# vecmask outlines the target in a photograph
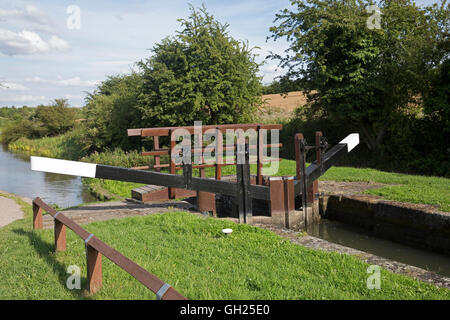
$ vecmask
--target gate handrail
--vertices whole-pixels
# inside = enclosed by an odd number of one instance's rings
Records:
[[[33,201],[33,211],[34,215],[33,219],[34,225],[34,229],[42,229],[42,209],[51,215],[55,221],[55,236],[56,250],[65,250],[65,230],[63,231],[64,239],[58,239],[61,232],[57,233],[57,229],[60,230],[62,225],[66,226],[85,241],[86,250],[90,249],[99,253],[107,258],[132,276],[157,295],[157,299],[168,300],[188,300],[185,297],[172,287],[128,258],[99,239],[94,235],[84,229],[79,225],[59,211],[57,211],[37,196]],[[88,273],[88,282],[91,282],[89,271],[91,264],[96,262],[89,261],[90,255],[87,255]],[[101,282],[101,279],[92,279],[92,281],[96,280]],[[98,291],[98,287],[91,291]],[[100,278],[101,276],[101,268],[100,270]]]

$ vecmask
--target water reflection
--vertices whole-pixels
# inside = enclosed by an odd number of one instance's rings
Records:
[[[87,189],[82,183],[81,178],[57,174],[31,171],[29,160],[31,156],[23,153],[14,153],[8,152],[2,145],[0,148],[0,189],[12,193],[32,198],[38,196],[47,202],[56,204],[63,208],[73,206],[84,202],[95,201],[95,198],[91,196]]]
[[[378,256],[401,262],[438,273],[445,276],[450,277],[450,257],[440,254],[387,240],[376,237],[373,233],[335,221],[323,219],[319,224],[308,227],[307,233],[311,235],[328,241],[334,243],[371,253]]]

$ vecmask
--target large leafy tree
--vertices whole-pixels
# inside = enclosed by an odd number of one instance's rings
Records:
[[[219,23],[204,7],[197,10],[191,7],[191,15],[186,19],[180,19],[182,29],[177,32],[176,36],[164,39],[152,49],[153,55],[149,58],[139,63],[143,77],[142,89],[139,101],[143,117],[148,124],[155,126],[192,125],[194,120],[200,120],[207,124],[229,123],[251,121],[255,113],[256,108],[261,104],[261,79],[257,74],[259,66],[255,61],[251,49],[246,42],[237,41],[230,36],[227,30],[228,25]]]
[[[136,128],[143,127],[142,115],[138,105],[138,96],[139,96],[142,77],[139,73],[133,72],[131,74],[111,76],[100,84],[95,91],[87,96],[87,103],[84,109],[86,120],[82,123],[85,127],[84,142],[86,149],[91,151],[117,147],[128,149],[134,146],[132,140],[128,138],[126,133],[128,128]]]
[[[430,90],[432,75],[448,53],[442,45],[448,32],[448,7],[445,0],[439,5],[426,8],[417,7],[411,0],[385,0],[377,3],[381,13],[380,28],[369,28],[367,22],[374,13],[366,10],[375,2],[364,0],[291,0],[292,9],[285,9],[276,15],[275,24],[270,30],[272,39],[286,38],[290,44],[285,55],[272,54],[271,57],[280,61],[280,65],[288,70],[286,77],[300,83],[307,94],[313,110],[320,110],[322,115],[330,119],[347,123],[359,129],[367,146],[378,154],[382,154],[383,150],[382,145],[385,134],[396,112],[415,104]]]
[[[41,105],[37,106],[34,117],[35,120],[41,123],[42,130],[41,134],[45,136],[53,136],[58,135],[64,133],[68,131],[74,127],[75,121],[77,114],[76,110],[70,107],[68,103],[67,99],[55,99],[49,106]]]

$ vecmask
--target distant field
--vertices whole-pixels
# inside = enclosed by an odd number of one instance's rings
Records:
[[[302,92],[298,91],[290,92],[286,95],[276,94],[263,95],[263,99],[266,103],[262,109],[262,115],[263,119],[268,120],[274,120],[282,118],[283,119],[291,117],[294,111],[297,107],[302,106],[306,104],[306,98]]]

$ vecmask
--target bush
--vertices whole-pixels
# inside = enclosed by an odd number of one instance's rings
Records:
[[[68,106],[67,100],[63,99],[55,99],[53,103],[48,106],[41,105],[35,108],[24,107],[19,109],[11,108],[8,110],[1,108],[2,114],[7,115],[11,119],[2,131],[0,137],[0,142],[7,145],[22,138],[31,139],[60,135],[69,131],[75,126],[75,121],[80,112],[79,110],[72,108]]]
[[[254,60],[254,56],[247,43],[241,42],[232,38],[227,31],[228,25],[216,21],[213,16],[208,13],[204,7],[197,11],[191,7],[191,15],[186,19],[180,19],[182,29],[175,38],[166,38],[152,49],[154,54],[144,62],[139,63],[143,76],[143,85],[140,97],[140,104],[143,116],[147,123],[153,126],[169,126],[192,125],[197,119],[205,124],[217,124],[246,122],[254,119],[256,108],[262,104],[261,94],[262,90],[260,78],[257,74],[259,66]]]
[[[79,160],[86,155],[86,151],[84,147],[82,129],[79,125],[75,129],[59,136],[51,137],[45,137],[38,139],[30,139],[22,137],[8,145],[9,150],[26,152],[36,156],[41,156],[71,160]]]
[[[10,143],[15,141],[23,137],[31,139],[41,137],[43,134],[43,130],[42,126],[38,122],[31,120],[24,119],[22,120],[16,120],[8,123],[1,133],[0,138],[0,142],[5,145],[9,145]]]
[[[112,76],[100,84],[95,92],[88,97],[88,102],[85,108],[86,120],[83,124],[85,127],[85,138],[84,136],[85,147],[90,151],[100,151],[115,147],[125,149],[129,149],[138,147],[138,140],[128,138],[127,133],[127,128],[134,128],[145,127],[145,122],[142,121],[142,114],[138,107],[138,103],[139,87],[143,77],[137,73],[133,73],[129,75]]]
[[[107,150],[101,153],[95,152],[89,155],[82,158],[81,161],[99,164],[115,166],[123,167],[128,168],[141,166],[145,166],[153,163],[153,157],[143,156],[138,151],[134,151],[126,152],[121,149],[117,148],[113,150]]]
[[[432,175],[450,177],[449,145],[447,136],[442,128],[430,117],[412,113],[410,109],[392,115],[392,125],[388,128],[382,147],[385,154],[384,162],[379,160],[363,141],[338,163],[343,166],[369,167],[387,171],[401,172],[413,174]],[[280,139],[283,144],[281,156],[286,159],[295,159],[294,139],[295,133],[303,133],[309,144],[314,145],[315,131],[322,131],[330,145],[335,145],[350,133],[359,132],[358,128],[346,122],[332,121],[325,116],[311,115],[306,106],[301,109],[297,109],[296,114],[292,119],[283,124],[283,129],[280,133]],[[314,152],[309,151],[308,161],[316,160]],[[422,110],[419,105],[418,110]]]
[[[35,112],[34,119],[39,122],[42,128],[40,132],[41,136],[54,136],[62,134],[72,129],[75,123],[76,115],[76,111],[68,106],[67,100],[63,99],[55,99],[53,103],[49,106],[45,106],[41,105],[37,107]]]

